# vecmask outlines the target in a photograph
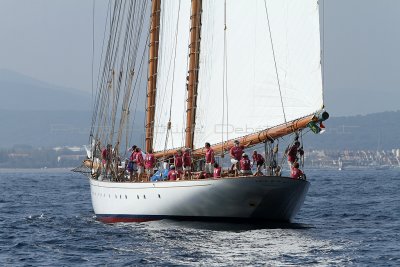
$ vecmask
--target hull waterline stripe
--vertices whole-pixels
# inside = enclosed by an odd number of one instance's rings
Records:
[[[96,219],[104,223],[109,223],[132,222],[145,222],[161,220],[167,219],[171,220],[184,221],[200,221],[223,222],[289,222],[289,220],[281,220],[260,218],[248,217],[249,218],[241,217],[220,217],[198,216],[182,216],[160,215],[121,215],[115,214],[109,215],[101,214],[97,214]]]

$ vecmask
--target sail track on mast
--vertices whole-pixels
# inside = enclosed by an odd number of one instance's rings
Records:
[[[147,152],[153,149],[154,125],[155,107],[156,91],[157,71],[158,57],[159,43],[160,21],[160,6],[161,0],[153,0],[152,3],[151,26],[150,27],[149,60],[149,71],[147,89],[147,102],[146,115],[145,132],[146,136],[145,145],[145,149]]]
[[[188,82],[187,86],[188,94],[187,101],[186,118],[185,141],[185,147],[193,149],[194,131],[195,127],[197,100],[198,89],[200,46],[201,19],[202,7],[202,0],[192,0],[191,11],[191,17],[190,15],[191,23],[190,31],[189,60]]]

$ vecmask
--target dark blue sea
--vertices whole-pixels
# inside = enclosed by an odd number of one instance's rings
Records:
[[[299,265],[314,266],[400,266],[400,169],[380,171],[364,169],[340,171],[332,170],[311,170],[307,172],[311,187],[303,207],[292,224],[263,224],[259,225],[219,223],[163,221],[127,224],[104,224],[96,221],[92,210],[88,182],[84,176],[65,170],[0,170],[0,266],[90,266],[97,265],[118,266],[155,265],[194,266],[198,265],[207,266],[295,266]]]

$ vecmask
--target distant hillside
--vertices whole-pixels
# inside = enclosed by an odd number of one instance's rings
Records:
[[[91,97],[90,93],[78,90],[51,85],[46,83],[9,70],[0,69],[0,108],[10,110],[90,110]]]
[[[35,147],[73,146],[87,144],[89,139],[91,112],[87,111],[18,111],[0,110],[0,122],[2,126],[0,133],[0,148],[9,148],[17,144],[23,144]],[[143,129],[143,113],[140,113],[133,129]],[[137,130],[134,136],[135,140],[138,140],[143,131]]]
[[[91,113],[88,111],[54,111],[50,112],[46,111],[18,111],[0,110],[0,124],[2,125],[0,133],[0,148],[11,147],[16,144],[27,144],[35,147],[39,146],[50,147],[48,146],[77,145],[87,144],[88,139]],[[400,111],[371,114],[365,116],[343,117],[330,118],[326,123],[326,133],[319,135],[309,133],[304,136],[305,149],[328,149],[339,150],[348,149],[352,150],[363,149],[368,149],[370,150],[400,148]],[[136,129],[135,139],[138,144],[141,145],[137,140],[144,140],[143,133],[143,123],[144,113],[139,113],[137,119],[133,128]]]
[[[0,148],[10,148],[17,144],[23,144],[37,147],[70,146],[87,144],[89,137],[91,114],[90,108],[91,102],[91,97],[90,93],[72,89],[54,86],[18,73],[7,70],[0,70]],[[138,114],[134,129],[143,129],[143,113]],[[135,133],[135,138],[143,132],[139,130]]]
[[[307,148],[326,149],[337,149],[341,150],[346,149],[356,150],[357,149],[371,149],[369,150],[400,148],[400,111],[394,112],[385,112],[372,114],[361,116],[341,117],[331,118],[325,123],[326,127],[326,132],[321,135],[307,134],[305,138]]]
[[[68,145],[69,146],[86,144],[88,140],[91,112],[89,111],[91,98],[90,93],[54,86],[8,70],[0,70],[0,148],[9,148],[16,144],[24,144],[36,147],[41,146],[47,147]],[[400,111],[378,113],[362,116],[340,117],[333,117],[326,121],[326,132],[321,135],[307,134],[304,138],[306,148],[343,150],[344,149],[371,149],[369,150],[400,148]],[[144,114],[140,113],[133,128],[136,129],[135,140],[144,140],[143,133],[143,122]]]

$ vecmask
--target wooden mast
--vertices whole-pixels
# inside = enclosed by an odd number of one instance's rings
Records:
[[[151,149],[153,149],[154,123],[155,109],[156,87],[157,75],[158,53],[159,43],[160,21],[160,6],[161,0],[152,0],[152,7],[150,32],[149,55],[149,69],[148,73],[147,96],[146,123],[145,127],[146,131],[145,148],[147,153]]]
[[[185,142],[185,147],[193,149],[193,144],[195,124],[195,119],[197,104],[198,73],[199,69],[200,42],[201,22],[202,4],[202,0],[192,0],[191,5],[191,20],[189,54],[189,65],[187,90],[188,90],[186,117]]]
[[[312,122],[316,122],[327,119],[329,116],[329,114],[325,112],[312,115],[302,118],[274,127],[255,133],[245,136],[237,138],[221,143],[213,145],[211,147],[217,155],[218,152],[227,151],[234,145],[234,140],[238,140],[242,146],[246,147],[245,148],[253,146],[263,142],[269,139],[276,139],[287,135],[308,127],[308,123]],[[167,158],[172,156],[176,153],[176,149],[159,152],[154,154],[157,159],[162,157]],[[200,157],[205,155],[205,148],[201,148],[194,150],[192,154],[196,157]],[[324,119],[320,119],[321,113]]]

